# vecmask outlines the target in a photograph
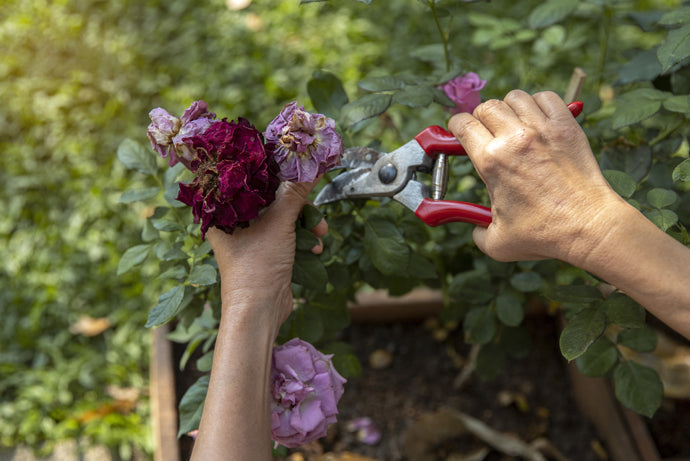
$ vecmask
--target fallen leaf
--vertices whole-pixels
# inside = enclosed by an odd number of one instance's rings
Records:
[[[84,315],[79,318],[77,322],[71,325],[69,328],[70,333],[75,334],[81,334],[89,337],[98,335],[110,327],[110,323],[109,319],[104,317],[100,318],[93,318],[87,315]]]

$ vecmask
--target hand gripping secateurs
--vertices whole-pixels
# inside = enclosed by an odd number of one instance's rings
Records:
[[[346,149],[342,159],[342,166],[346,171],[336,177],[320,191],[314,202],[316,206],[348,198],[391,197],[413,211],[415,215],[428,225],[433,227],[452,222],[463,222],[487,227],[492,221],[490,208],[472,203],[442,200],[445,190],[447,178],[447,155],[466,155],[465,150],[452,133],[438,126],[430,126],[423,130],[409,142],[389,153],[383,153],[371,148],[358,147]],[[431,188],[415,178],[418,171],[432,174]],[[576,101],[567,105],[575,118],[581,113],[583,106],[582,102]]]

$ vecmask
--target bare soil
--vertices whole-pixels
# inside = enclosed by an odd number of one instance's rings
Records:
[[[327,437],[302,448],[290,451],[290,460],[371,459],[382,461],[418,461],[408,455],[410,445],[420,438],[420,420],[433,431],[437,412],[442,409],[449,409],[470,415],[496,430],[528,443],[544,438],[568,460],[593,461],[605,460],[607,448],[593,427],[580,412],[575,402],[565,362],[558,349],[558,333],[555,319],[545,315],[533,315],[524,321],[532,336],[532,349],[527,359],[507,361],[504,372],[495,380],[483,381],[473,374],[458,391],[453,384],[461,370],[462,360],[468,356],[471,347],[464,343],[460,328],[443,340],[438,340],[423,322],[411,322],[387,324],[353,324],[342,333],[342,340],[352,344],[362,365],[362,374],[346,383],[345,393],[339,404],[339,422],[332,426]],[[651,433],[658,445],[661,458],[690,456],[690,402],[666,401],[653,419],[647,421]],[[468,434],[427,442],[425,459],[443,461],[471,453],[485,445]],[[382,432],[382,438],[375,446],[362,443],[353,432],[348,431],[347,423],[358,417],[370,417]],[[389,366],[378,369],[369,365],[370,355],[377,350],[387,351],[392,359]],[[192,369],[177,377],[178,399],[198,377]],[[180,440],[182,459],[189,459],[192,441],[186,436]],[[519,459],[492,450],[484,459],[488,461]],[[176,364],[181,352],[179,346],[176,350]],[[439,432],[447,432],[446,428],[439,426]],[[324,453],[333,454],[325,459]]]

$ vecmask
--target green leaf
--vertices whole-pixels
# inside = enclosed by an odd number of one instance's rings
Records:
[[[307,84],[307,90],[312,103],[317,111],[332,118],[337,118],[342,108],[348,101],[348,97],[340,80],[334,74],[323,71],[315,71]]]
[[[213,349],[205,354],[196,361],[196,366],[198,370],[204,373],[207,373],[211,371],[214,352]]]
[[[376,217],[366,220],[365,229],[365,233],[363,242],[366,251],[375,267],[382,273],[386,275],[404,275],[410,258],[410,249],[396,225],[390,221]]]
[[[660,110],[662,102],[668,95],[660,91],[648,88],[643,88],[634,90],[624,94],[618,99],[616,109],[612,119],[613,128],[616,129],[642,121],[650,117]]]
[[[302,217],[304,228],[308,230],[313,230],[322,220],[324,216],[322,212],[318,208],[310,204],[308,204],[303,207],[302,213]]]
[[[653,80],[663,72],[657,56],[657,52],[656,48],[646,50],[641,51],[619,69],[616,84],[620,85],[638,81],[649,81]]]
[[[177,182],[177,179],[184,173],[189,171],[185,167],[183,163],[178,163],[173,166],[167,169],[166,170],[163,177],[163,184],[166,188],[173,183]]]
[[[615,146],[604,149],[601,158],[601,170],[618,170],[627,174],[637,182],[642,181],[648,174],[652,165],[652,150],[650,146],[644,144],[632,147],[626,146]]]
[[[177,315],[183,306],[182,302],[184,298],[185,288],[183,285],[178,285],[161,295],[158,300],[158,304],[151,309],[145,327],[153,327],[161,325],[171,320],[176,315]]]
[[[319,239],[311,232],[303,228],[296,228],[296,244],[297,250],[304,251],[309,251],[315,246],[319,244]]]
[[[657,373],[652,369],[632,361],[622,361],[616,366],[613,377],[616,398],[625,406],[643,415],[651,418],[654,414],[661,404],[663,397],[663,385]]]
[[[345,125],[351,126],[366,119],[380,115],[388,109],[392,102],[392,94],[372,93],[374,94],[368,94],[358,99],[343,106],[342,111],[342,117]]]
[[[472,344],[486,344],[490,342],[496,334],[497,328],[496,316],[493,311],[487,306],[472,309],[467,314],[463,323],[465,335],[465,341]]]
[[[644,215],[662,230],[666,231],[678,222],[678,215],[674,212],[670,210],[666,209],[656,210],[645,211]]]
[[[672,178],[674,182],[681,181],[685,182],[690,181],[690,159],[686,159],[675,167],[672,174]]]
[[[621,345],[629,348],[638,352],[650,352],[654,351],[657,345],[658,339],[656,332],[651,327],[645,326],[646,327],[623,330],[618,334],[617,343]]]
[[[494,288],[491,283],[491,276],[484,270],[475,269],[458,274],[453,278],[449,286],[449,292],[452,297],[457,300],[467,304],[480,304],[487,303],[494,297]]]
[[[505,291],[500,293],[496,299],[496,313],[498,318],[504,325],[511,326],[518,326],[524,320],[524,311],[521,298],[518,294],[511,291]]]
[[[663,72],[669,71],[672,67],[690,56],[690,25],[685,25],[678,29],[670,30],[664,42],[659,47],[657,51],[657,55],[662,67]]]
[[[118,276],[127,272],[144,261],[148,255],[152,247],[152,244],[141,244],[130,248],[125,251],[120,260],[117,271]]]
[[[673,191],[668,189],[658,188],[654,188],[647,193],[647,199],[650,205],[657,208],[664,208],[669,206],[676,202],[678,195]]]
[[[155,187],[151,187],[149,188],[131,189],[124,192],[119,199],[119,203],[131,203],[150,199],[156,196],[159,192],[161,188]]]
[[[307,288],[319,291],[325,290],[328,279],[328,274],[323,264],[318,257],[310,252],[304,251],[298,251],[295,255],[295,263],[293,268],[292,281]]]
[[[368,77],[358,82],[358,86],[365,91],[374,92],[378,92],[400,90],[405,87],[405,83],[402,79],[392,76],[377,76],[373,77]]]
[[[156,159],[152,151],[145,149],[142,145],[131,139],[125,139],[120,144],[117,151],[118,158],[128,169],[134,169],[146,174],[153,175],[157,174]]]
[[[198,429],[200,422],[209,385],[210,375],[205,375],[200,378],[186,391],[181,400],[179,406],[179,425],[178,438],[193,430]]]
[[[688,23],[690,22],[690,7],[684,7],[682,8],[674,8],[673,10],[666,13],[659,19],[658,24],[669,26],[673,26]]]
[[[210,265],[206,264],[202,264],[194,267],[191,272],[189,277],[189,281],[191,284],[203,286],[215,284],[217,280],[217,272],[216,268]]]
[[[312,343],[316,343],[322,338],[324,331],[324,325],[320,313],[312,306],[308,304],[301,306],[295,311],[291,321],[291,327],[293,335],[300,338],[305,341]]]
[[[542,284],[542,280],[541,276],[537,273],[532,271],[527,271],[514,274],[510,279],[510,284],[517,290],[523,292],[530,292],[538,290]]]
[[[569,361],[573,360],[582,355],[593,342],[600,337],[606,326],[606,317],[603,311],[595,308],[585,308],[573,316],[564,328],[560,336],[559,344],[562,355]]]
[[[160,231],[170,232],[179,231],[183,231],[184,229],[181,224],[176,221],[172,219],[164,218],[158,219],[152,219],[151,222],[154,227],[155,228]]]
[[[601,293],[596,287],[587,285],[567,285],[563,286],[551,286],[545,295],[553,301],[561,303],[587,303],[603,299]]]
[[[169,205],[174,208],[181,208],[187,206],[186,204],[177,200],[179,193],[179,182],[173,182],[166,187],[164,193],[164,198]]]
[[[182,265],[177,265],[168,269],[159,275],[158,278],[162,280],[165,279],[169,279],[182,280],[186,279],[188,272],[186,267]]]
[[[667,110],[672,112],[681,113],[685,114],[690,113],[690,107],[687,95],[676,95],[678,96],[673,96],[667,99],[663,102],[663,107]]]
[[[529,28],[535,29],[542,28],[556,23],[562,20],[572,13],[577,8],[578,2],[574,0],[549,0],[543,3],[542,3],[533,10],[528,19]]]
[[[406,272],[408,277],[420,279],[436,279],[438,276],[437,267],[435,263],[426,257],[414,252],[411,252],[408,267]]]
[[[601,338],[593,343],[586,352],[576,359],[576,363],[581,373],[591,377],[603,376],[615,365],[618,360],[618,352],[614,344],[606,338]]]
[[[603,174],[605,178],[609,183],[616,193],[625,198],[630,198],[637,188],[637,183],[629,174],[616,170],[603,170]]]
[[[395,93],[393,97],[393,102],[409,107],[413,108],[426,107],[433,103],[434,99],[434,92],[429,86],[407,86],[402,90]]]
[[[325,354],[333,354],[333,364],[338,372],[345,378],[353,378],[359,376],[361,373],[361,365],[355,354],[355,350],[351,344],[344,342],[332,342],[320,348],[321,352]]]
[[[614,293],[607,298],[602,304],[602,308],[605,309],[607,319],[609,323],[613,323],[623,328],[640,328],[645,326],[645,318],[646,314],[644,308],[635,301],[623,293]]]

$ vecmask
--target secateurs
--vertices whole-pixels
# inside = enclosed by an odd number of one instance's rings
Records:
[[[433,227],[452,222],[463,222],[487,227],[492,221],[490,208],[472,203],[442,200],[447,182],[447,155],[466,155],[465,151],[452,133],[438,126],[430,126],[423,130],[409,142],[389,153],[383,153],[371,148],[359,147],[347,149],[342,158],[342,165],[346,171],[336,177],[320,191],[314,202],[316,206],[347,198],[391,197],[413,211],[415,215],[428,225]],[[583,105],[580,101],[569,103],[568,107],[575,118],[582,111]],[[431,187],[416,179],[416,172],[431,173]]]

